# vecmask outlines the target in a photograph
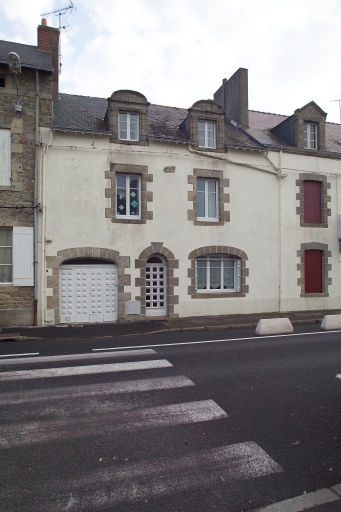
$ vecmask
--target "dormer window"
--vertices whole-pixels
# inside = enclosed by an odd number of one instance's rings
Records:
[[[123,112],[119,112],[119,140],[135,141],[139,141],[139,116],[137,113]]]
[[[303,138],[304,148],[309,149],[317,149],[317,125],[313,123],[304,123],[303,134]]]
[[[211,121],[199,120],[198,123],[198,133],[199,147],[214,149],[216,148],[216,123]]]

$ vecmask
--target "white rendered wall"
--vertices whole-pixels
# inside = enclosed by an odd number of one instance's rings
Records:
[[[337,236],[337,215],[340,210],[340,198],[337,194],[335,173],[341,173],[340,162],[334,160],[288,154],[282,154],[282,172],[289,175],[281,180],[274,174],[275,170],[262,153],[231,150],[219,160],[190,153],[185,145],[154,142],[147,146],[130,146],[110,144],[108,137],[53,133],[53,142],[46,155],[46,236],[53,241],[46,246],[46,256],[56,256],[58,251],[74,247],[101,247],[118,251],[121,256],[130,256],[130,268],[125,271],[131,275],[131,285],[125,287],[125,291],[130,292],[132,301],[140,294],[140,288],[134,289],[135,278],[141,275],[134,265],[141,252],[155,242],[162,242],[179,261],[179,269],[175,269],[174,274],[180,280],[175,292],[179,297],[179,305],[175,305],[175,312],[181,316],[278,311],[281,302],[281,310],[333,308],[341,307],[338,291],[340,287],[340,259]],[[188,277],[189,253],[196,248],[213,245],[225,245],[243,250],[247,255],[249,293],[244,297],[193,299],[188,295],[188,287],[191,283]],[[153,210],[153,219],[145,224],[114,223],[105,216],[105,208],[111,208],[111,200],[105,198],[105,189],[110,186],[110,180],[105,179],[105,172],[109,171],[110,163],[118,163],[148,166],[148,172],[153,175],[153,182],[148,183],[148,190],[153,192],[153,202],[148,204],[148,210]],[[193,207],[188,200],[188,193],[193,187],[187,183],[187,176],[192,175],[194,168],[223,171],[231,183],[226,191],[230,196],[230,202],[225,208],[230,211],[230,221],[221,226],[197,226],[187,219],[187,211]],[[300,172],[318,172],[326,175],[333,186],[330,191],[332,210],[328,228],[301,228],[299,223],[296,181]],[[297,280],[299,276],[297,251],[301,244],[311,241],[326,243],[332,252],[332,284],[329,288],[329,298],[301,298]],[[278,152],[268,155],[278,168],[280,160]],[[227,160],[259,167],[269,172],[227,162]],[[164,167],[175,166],[175,173],[164,173]],[[280,283],[282,289],[281,298],[279,293]],[[280,281],[280,263],[282,267]]]

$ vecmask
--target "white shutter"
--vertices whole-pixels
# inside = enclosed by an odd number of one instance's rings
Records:
[[[11,182],[10,177],[11,179],[11,131],[7,129],[0,129],[0,186],[10,186]]]
[[[13,286],[33,286],[34,284],[33,238],[33,227],[13,227]]]

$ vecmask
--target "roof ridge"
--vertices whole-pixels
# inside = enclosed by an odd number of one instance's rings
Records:
[[[100,97],[96,96],[91,96],[78,94],[66,93],[60,92],[59,95],[62,96],[69,96],[82,98],[95,99],[99,99],[105,101],[107,101],[107,98]]]
[[[249,112],[252,112],[265,114],[274,115],[284,117],[291,117],[292,113],[291,115],[281,114],[270,112],[259,111],[257,110],[249,109]]]

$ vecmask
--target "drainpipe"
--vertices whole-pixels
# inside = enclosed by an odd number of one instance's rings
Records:
[[[282,177],[283,179],[282,170],[282,147],[281,145],[279,156],[279,195],[279,282],[278,305],[278,309],[280,313],[282,309],[282,248],[283,250],[282,243]]]
[[[38,256],[38,214],[37,210],[38,194],[38,183],[39,163],[38,165],[39,157],[39,125],[40,93],[39,72],[40,71],[36,70],[36,81],[35,104],[36,109],[35,114],[35,161],[34,184],[34,254],[34,325],[38,325]]]

